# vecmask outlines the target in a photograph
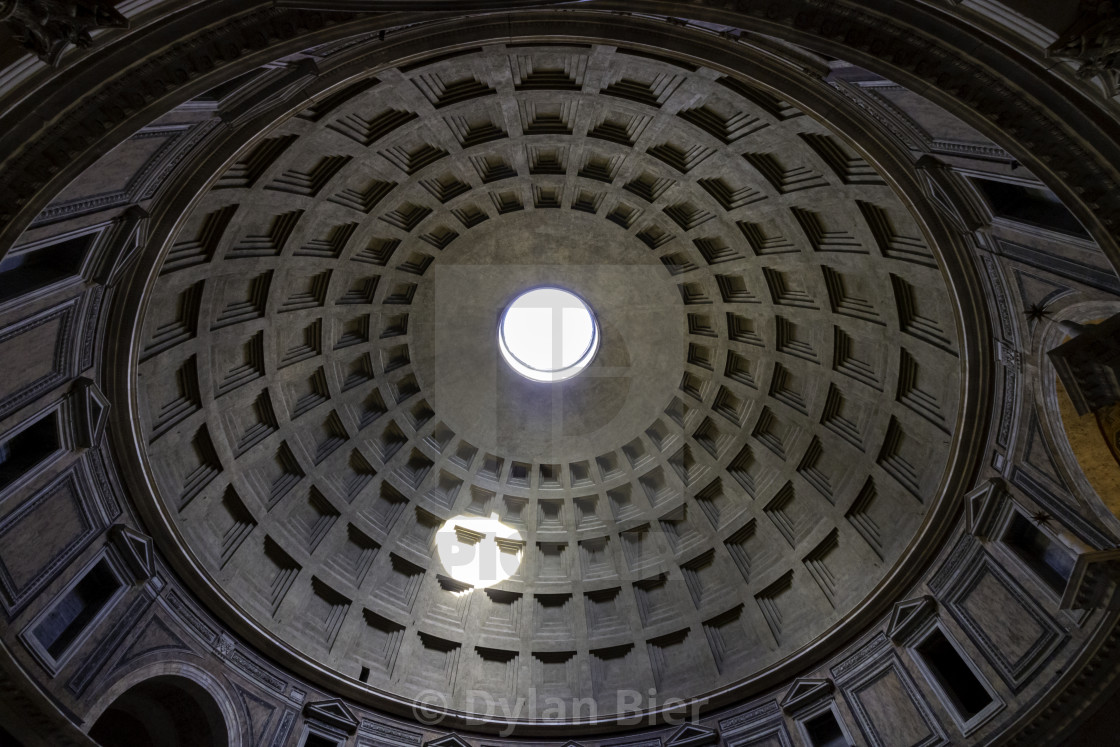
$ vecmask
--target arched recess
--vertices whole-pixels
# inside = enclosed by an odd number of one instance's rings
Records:
[[[1035,357],[1038,373],[1036,399],[1041,416],[1040,429],[1062,479],[1072,494],[1082,501],[1104,524],[1115,531],[1120,528],[1120,495],[1115,490],[1120,483],[1120,468],[1106,444],[1096,414],[1078,415],[1069,394],[1065,390],[1047,353],[1069,339],[1070,335],[1058,321],[1064,321],[1090,325],[1104,320],[1120,312],[1120,306],[1116,302],[1103,300],[1074,303],[1050,310],[1053,315],[1039,334]]]
[[[241,747],[242,741],[235,707],[221,685],[205,671],[183,663],[163,662],[131,672],[118,681],[101,696],[91,710],[87,720],[89,736],[103,747],[193,747],[197,745],[214,745],[218,747]]]

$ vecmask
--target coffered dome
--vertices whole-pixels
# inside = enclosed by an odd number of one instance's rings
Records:
[[[594,698],[607,718],[617,713],[620,688],[683,699],[742,695],[792,657],[819,656],[843,639],[845,618],[870,605],[906,559],[921,551],[955,467],[965,370],[958,330],[967,325],[930,232],[860,146],[861,134],[841,131],[754,80],[632,47],[560,42],[546,45],[494,44],[375,70],[343,82],[252,139],[210,181],[152,264],[130,353],[135,431],[153,487],[154,509],[230,620],[246,615],[254,642],[375,704],[427,701],[454,711],[487,714],[484,702],[532,690],[538,700]],[[570,289],[594,309],[603,339],[590,368],[564,383],[526,381],[501,360],[496,334],[500,314],[519,293],[542,284]],[[501,545],[517,572],[493,585],[463,582],[436,555],[437,536],[474,516],[495,518],[518,537]]]
[[[673,0],[142,0],[117,3],[8,0],[1,15],[0,174],[0,742],[38,746],[160,744],[291,747],[683,747],[1107,743],[1120,674],[1120,522],[1107,493],[1116,476],[1115,315],[1119,317],[1120,85],[1104,40],[1116,21],[1106,3]],[[542,288],[558,295],[544,305],[521,303]]]

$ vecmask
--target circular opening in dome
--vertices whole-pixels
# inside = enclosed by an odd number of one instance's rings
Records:
[[[448,520],[436,533],[436,548],[441,563],[451,578],[474,588],[485,588],[508,579],[516,573],[520,564],[524,541],[517,530],[500,522],[497,514],[493,513],[488,517],[473,515],[461,515]]]
[[[499,346],[504,359],[517,373],[531,380],[542,382],[558,382],[574,377],[588,365],[597,351],[599,343],[599,328],[591,309],[581,298],[569,291],[553,287],[541,287],[526,292],[516,298],[503,312],[498,332]]]

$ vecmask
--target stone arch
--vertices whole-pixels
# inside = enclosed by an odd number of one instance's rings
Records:
[[[201,669],[177,662],[162,662],[132,672],[119,680],[98,699],[87,718],[88,734],[100,744],[110,747],[154,746],[187,747],[204,744],[225,747],[241,747],[242,742],[235,708],[228,695],[216,679]]]
[[[1070,396],[1066,393],[1047,354],[1070,338],[1061,322],[1088,324],[1098,323],[1120,312],[1120,306],[1113,300],[1072,301],[1055,304],[1051,318],[1043,322],[1046,327],[1037,335],[1038,345],[1033,362],[1039,373],[1035,402],[1038,408],[1040,436],[1044,441],[1060,478],[1065,482],[1071,493],[1082,501],[1107,527],[1120,527],[1120,500],[1115,495],[1114,487],[1120,480],[1120,470],[1106,444],[1095,415],[1078,416]]]

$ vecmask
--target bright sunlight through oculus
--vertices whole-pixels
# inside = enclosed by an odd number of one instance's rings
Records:
[[[541,382],[557,382],[571,378],[584,369],[594,357],[599,345],[599,327],[587,303],[572,293],[555,287],[543,287],[531,290],[519,296],[503,313],[498,332],[499,346],[504,359],[516,372],[529,379]]]
[[[441,563],[451,578],[474,588],[484,588],[508,579],[516,573],[521,561],[525,541],[518,531],[500,522],[495,512],[489,517],[474,515],[461,515],[447,521],[436,534],[436,548]]]

